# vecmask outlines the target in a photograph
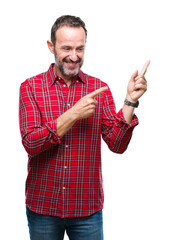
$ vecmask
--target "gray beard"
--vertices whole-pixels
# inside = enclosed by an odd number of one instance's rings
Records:
[[[71,78],[76,76],[79,72],[83,64],[83,62],[82,60],[82,64],[80,64],[76,71],[74,73],[70,73],[69,70],[66,69],[63,63],[62,65],[58,60],[56,51],[54,51],[54,53],[55,63],[57,67],[63,76]]]

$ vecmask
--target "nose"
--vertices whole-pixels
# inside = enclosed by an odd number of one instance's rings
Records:
[[[71,60],[75,62],[75,60],[76,62],[78,58],[76,50],[72,50],[69,57]]]

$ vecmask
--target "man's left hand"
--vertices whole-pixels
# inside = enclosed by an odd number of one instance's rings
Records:
[[[127,94],[126,98],[130,101],[134,103],[136,103],[141,96],[146,92],[147,88],[147,82],[145,78],[145,74],[150,63],[150,61],[147,61],[141,71],[139,75],[138,72],[139,71],[135,71],[131,77],[131,78],[128,84],[127,90]]]

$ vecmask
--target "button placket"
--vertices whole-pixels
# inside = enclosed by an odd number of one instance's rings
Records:
[[[65,204],[67,197],[67,189],[69,184],[68,181],[68,165],[66,155],[66,153],[64,159],[63,157],[62,174],[63,172],[62,177],[62,187],[61,185],[62,195],[63,207],[62,212],[63,210],[63,217],[65,214],[66,208]],[[64,111],[65,111],[70,107],[69,102],[69,96],[70,92],[69,94],[70,87],[69,89],[65,82],[61,81],[63,82],[60,84],[62,91],[64,103]],[[62,147],[65,148],[65,152],[68,147],[68,144],[66,144]],[[64,140],[67,141],[67,139]]]
[[[66,144],[65,147],[66,149],[70,146]],[[65,171],[67,168],[66,164],[64,167]]]

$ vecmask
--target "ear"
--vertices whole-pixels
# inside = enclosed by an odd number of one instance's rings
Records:
[[[47,44],[49,49],[52,54],[54,54],[54,46],[52,42],[48,40],[47,39]]]

